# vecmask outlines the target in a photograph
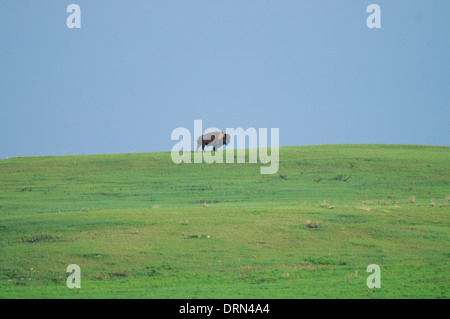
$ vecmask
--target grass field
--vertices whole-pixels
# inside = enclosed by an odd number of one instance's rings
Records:
[[[280,169],[276,175],[260,175],[260,164],[173,164],[169,153],[158,153],[12,158],[0,160],[0,298],[311,298],[450,298],[450,147],[395,145],[325,145],[280,148]],[[81,268],[81,289],[69,289],[66,285],[68,264],[78,264]],[[368,264],[378,264],[381,269],[381,289],[369,289],[366,284]]]

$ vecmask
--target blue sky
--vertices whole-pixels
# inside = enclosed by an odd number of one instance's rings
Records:
[[[280,128],[280,146],[349,143],[373,143],[450,145],[450,18],[450,0],[418,1],[408,0],[386,1],[316,0],[298,1],[235,0],[221,1],[197,0],[175,1],[91,1],[71,0],[25,1],[1,0],[0,5],[0,158],[18,156],[169,151],[177,143],[169,138],[176,127],[185,127],[193,131],[194,119],[203,119],[203,127]],[[68,29],[66,8],[71,2],[81,6],[81,29]],[[381,29],[368,29],[366,8],[371,2],[381,6]]]

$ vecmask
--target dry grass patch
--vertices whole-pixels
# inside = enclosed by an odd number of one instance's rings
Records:
[[[306,220],[306,227],[309,228],[314,228],[312,229],[320,228],[321,226],[321,224],[317,222],[311,222],[310,220]]]

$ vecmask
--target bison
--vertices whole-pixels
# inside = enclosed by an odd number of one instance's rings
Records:
[[[225,133],[221,131],[214,131],[216,132],[211,132],[203,135],[198,138],[197,141],[197,145],[196,152],[200,146],[201,145],[202,147],[203,152],[205,147],[206,146],[212,146],[215,152],[217,147],[218,148],[223,145],[228,145],[230,141],[230,135]]]

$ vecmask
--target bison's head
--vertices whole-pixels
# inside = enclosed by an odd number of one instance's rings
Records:
[[[225,134],[223,139],[223,143],[226,145],[228,145],[230,142],[230,136],[229,134]]]

